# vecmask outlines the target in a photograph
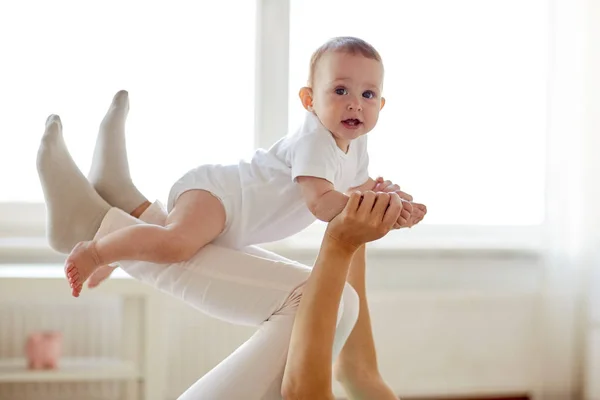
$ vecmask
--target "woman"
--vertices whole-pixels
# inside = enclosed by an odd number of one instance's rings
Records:
[[[294,353],[287,362],[286,385],[283,389],[285,397],[300,396],[298,381],[306,371],[306,355],[314,352],[315,346],[332,349],[329,360],[336,360],[336,375],[351,393],[391,393],[377,371],[367,311],[359,317],[359,300],[356,290],[344,280],[354,254],[361,244],[389,231],[380,214],[385,205],[387,215],[393,215],[401,202],[396,194],[379,195],[367,193],[359,215],[357,194],[344,212],[329,225],[316,271],[323,271],[308,283],[311,268],[256,247],[237,250],[211,245],[205,247],[185,263],[157,264],[135,261],[120,261],[119,266],[133,277],[175,297],[208,314],[233,323],[257,326],[258,330],[249,340],[186,391],[179,399],[233,400],[238,399],[281,399],[282,383],[292,331],[301,298],[306,297],[303,316],[298,319],[293,347]],[[49,243],[65,254],[78,242],[101,237],[126,226],[142,223],[164,225],[167,213],[159,202],[150,203],[137,190],[131,181],[125,148],[124,126],[128,108],[128,100],[118,93],[101,125],[92,164],[91,184],[80,171],[69,154],[63,139],[60,118],[50,116],[38,153],[37,165],[47,207]],[[364,291],[364,250],[356,264],[356,281],[355,286]],[[324,319],[314,319],[320,312],[313,312],[315,302],[324,303],[331,312],[323,313]],[[89,279],[96,284],[108,275],[107,267]],[[325,362],[323,379],[331,385],[330,361]],[[322,337],[310,333],[314,328],[323,324],[328,327]],[[306,389],[321,393],[322,382],[312,384],[307,381]],[[332,287],[326,291],[320,289],[331,280]],[[339,252],[350,244],[354,251]],[[351,333],[356,338],[344,345]],[[329,297],[323,300],[323,293],[330,293]],[[313,287],[307,297],[304,291]]]

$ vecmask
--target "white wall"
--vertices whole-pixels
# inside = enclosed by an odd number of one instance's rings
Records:
[[[585,327],[585,342],[583,354],[585,359],[583,380],[585,400],[600,400],[600,250],[598,244],[600,240],[600,212],[596,212],[592,217],[587,219],[587,228],[590,238],[590,247],[594,250],[590,252],[588,261],[592,271],[589,288],[590,296],[588,304],[588,317]],[[586,74],[587,78],[586,95],[586,117],[587,125],[586,146],[588,159],[598,159],[600,148],[600,2],[596,0],[588,0],[587,28],[589,32],[589,40],[587,44],[587,63]],[[586,198],[588,202],[588,209],[596,209],[600,203],[600,194],[597,183],[600,176],[600,162],[596,162],[595,169],[589,171],[588,180],[593,183],[587,189]]]

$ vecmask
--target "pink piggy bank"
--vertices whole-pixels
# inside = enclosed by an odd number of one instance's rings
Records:
[[[47,331],[31,333],[28,337],[25,350],[29,369],[54,369],[58,367],[58,360],[61,354],[62,346],[62,336],[61,332]]]

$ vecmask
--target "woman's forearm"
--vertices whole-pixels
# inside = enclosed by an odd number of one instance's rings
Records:
[[[319,255],[304,289],[303,296],[295,320],[290,344],[286,369],[287,384],[307,385],[310,379],[310,385],[317,386],[325,390],[331,390],[331,379],[332,350],[336,326],[337,314],[349,267],[355,250],[325,235]]]
[[[374,374],[378,374],[377,359],[367,298],[366,285],[366,246],[364,245],[358,249],[353,258],[347,276],[347,280],[357,292],[360,303],[358,320],[340,355],[341,363],[354,369],[359,369]],[[355,365],[358,360],[361,365]]]

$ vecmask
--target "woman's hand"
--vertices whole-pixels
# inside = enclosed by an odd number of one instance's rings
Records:
[[[393,228],[397,229],[407,227],[411,227],[419,223],[424,218],[427,213],[427,209],[424,204],[413,202],[413,197],[410,195],[402,191],[399,185],[393,183],[389,180],[385,180],[381,177],[378,177],[375,181],[375,185],[373,189],[374,192],[395,192],[405,201],[410,202],[410,218],[403,221],[398,221]],[[405,202],[404,207],[405,211],[408,208]]]
[[[343,211],[330,221],[327,227],[325,237],[334,240],[349,250],[353,252],[365,243],[379,239],[392,230],[403,209],[403,204],[399,195],[395,192],[389,193],[367,191],[362,194],[358,192],[352,193]]]

